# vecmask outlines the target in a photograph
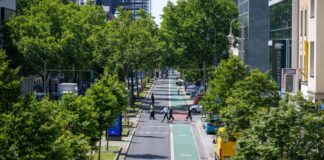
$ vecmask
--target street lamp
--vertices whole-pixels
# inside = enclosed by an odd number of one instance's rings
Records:
[[[236,18],[234,19],[230,22],[230,31],[228,36],[227,37],[230,44],[230,48],[232,48],[235,40],[235,36],[233,34],[232,29],[232,25],[235,20],[238,20]]]

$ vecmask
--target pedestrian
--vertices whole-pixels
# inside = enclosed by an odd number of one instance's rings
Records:
[[[150,121],[152,119],[156,120],[155,116],[155,112],[154,107],[153,105],[150,105],[150,119],[149,117]]]
[[[169,120],[168,118],[169,122],[173,122],[172,121],[175,120],[174,116],[173,118],[173,110],[170,106],[169,108]],[[171,118],[173,120],[171,121]]]
[[[169,118],[169,116],[168,118],[169,110],[167,106],[165,106],[163,110],[160,112],[165,114],[164,115],[162,122],[163,123],[166,117],[167,122]]]
[[[192,120],[191,110],[189,106],[188,108],[188,114],[186,118],[186,122],[190,117],[191,122]]]
[[[153,93],[152,92],[151,98],[151,102],[154,107],[154,104],[155,98]]]

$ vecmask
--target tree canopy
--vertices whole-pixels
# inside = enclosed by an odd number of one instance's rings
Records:
[[[258,112],[255,118],[251,120],[251,126],[247,129],[243,131],[241,136],[238,140],[236,148],[237,154],[235,158],[239,160],[244,159],[284,159],[288,160],[301,159],[322,159],[324,156],[324,130],[323,126],[324,120],[323,112],[320,113],[319,104],[315,104],[310,101],[303,98],[300,93],[296,96],[289,96],[281,102],[279,107],[269,109],[268,111]]]
[[[193,79],[197,80],[201,79],[201,75],[202,71],[197,70],[203,68],[203,62],[205,62],[207,67],[214,65],[216,60],[223,58],[223,51],[227,51],[228,42],[226,36],[228,35],[231,21],[237,17],[238,13],[237,5],[231,0],[210,0],[206,1],[196,0],[180,0],[175,4],[169,2],[163,11],[163,20],[161,25],[161,29],[172,44],[173,50],[174,51],[170,57],[176,57],[180,59],[176,60],[172,60],[169,62],[174,62],[174,66],[187,69],[196,69],[196,70],[187,70],[187,72],[196,72],[186,74],[194,74]],[[235,34],[237,34],[238,25],[234,25]]]
[[[37,0],[27,3],[32,3],[32,5],[27,5],[23,10],[21,15],[11,18],[7,25],[10,38],[14,47],[16,47],[20,58],[19,60],[22,67],[22,71],[26,74],[43,74],[45,68],[50,69],[70,69],[74,68],[81,69],[86,69],[91,66],[92,53],[91,35],[97,32],[97,28],[105,24],[105,13],[98,7],[91,5],[81,7],[72,3],[63,4],[60,0]],[[17,4],[24,5],[19,3]]]
[[[247,72],[247,67],[240,59],[240,58],[233,56],[230,57],[230,58],[226,60],[222,60],[219,65],[212,73],[211,80],[208,82],[209,86],[206,95],[204,96],[202,100],[202,104],[205,106],[208,111],[215,113],[219,113],[219,112],[222,108],[226,108],[226,100],[229,96],[229,91],[234,87],[235,83],[242,80],[249,75],[248,70]]]

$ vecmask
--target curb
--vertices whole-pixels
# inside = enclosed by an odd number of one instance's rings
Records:
[[[137,123],[134,127],[133,131],[131,135],[131,138],[127,147],[126,154],[124,158],[124,160],[126,160],[126,158],[130,148],[132,142],[136,131],[137,126],[138,128],[139,122],[137,122]],[[141,118],[141,113],[143,112],[143,108],[142,110],[141,108],[137,115],[140,115],[135,117],[139,119]],[[146,92],[145,96],[146,98],[149,94],[149,92]],[[154,83],[153,83],[150,89],[154,86]],[[142,104],[141,105],[142,107]]]
[[[126,160],[126,158],[130,148],[132,142],[135,134],[135,128],[131,136],[131,138],[127,147],[126,154],[124,158],[124,160]]]
[[[118,160],[122,150],[122,147],[120,147],[119,151],[118,151],[116,156],[115,156],[114,160]]]

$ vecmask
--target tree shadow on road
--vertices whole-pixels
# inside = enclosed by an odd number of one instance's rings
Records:
[[[169,157],[160,155],[146,154],[129,154],[125,157],[135,159],[169,159]]]
[[[165,139],[165,137],[155,136],[149,136],[139,135],[135,135],[135,137],[148,138],[156,138]]]

